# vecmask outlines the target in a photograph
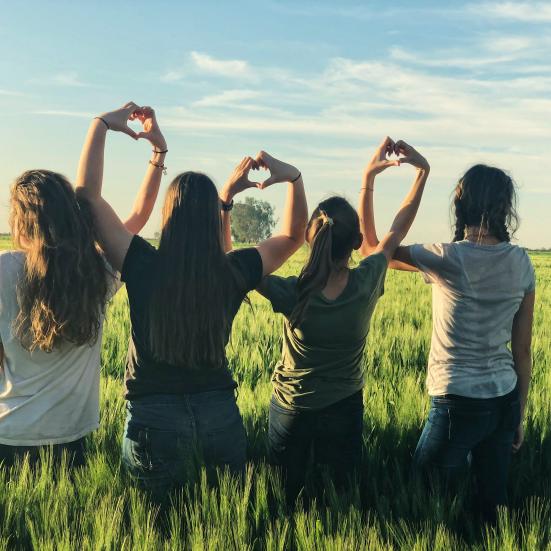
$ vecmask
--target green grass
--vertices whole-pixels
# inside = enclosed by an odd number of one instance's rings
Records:
[[[510,477],[511,509],[502,512],[498,528],[481,530],[471,524],[461,497],[451,503],[422,494],[407,478],[411,459],[427,411],[428,399],[423,385],[431,331],[430,290],[417,275],[389,272],[385,293],[376,310],[364,360],[366,372],[363,475],[354,494],[340,498],[329,491],[325,501],[289,516],[284,510],[281,485],[272,470],[266,466],[266,437],[271,368],[280,356],[281,322],[264,299],[252,293],[253,309],[243,306],[235,321],[229,353],[230,365],[240,388],[238,402],[248,434],[250,466],[244,485],[224,476],[216,486],[203,481],[184,491],[170,513],[170,531],[162,533],[154,521],[156,510],[120,469],[120,443],[124,418],[123,379],[129,325],[126,296],[122,290],[108,312],[102,357],[101,428],[89,438],[89,462],[72,480],[64,470],[54,479],[48,465],[34,473],[24,466],[0,474],[0,549],[219,549],[320,550],[377,549],[438,550],[487,549],[492,550],[551,549],[551,354],[551,254],[532,255],[539,280],[534,337],[534,377],[528,410],[525,447],[513,460]],[[302,251],[281,270],[284,274],[297,273],[303,259]]]
[[[10,236],[0,235],[0,251],[6,249],[11,248],[11,240]]]

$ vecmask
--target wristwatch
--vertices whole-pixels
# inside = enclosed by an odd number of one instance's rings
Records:
[[[227,203],[220,199],[220,207],[222,211],[227,212],[231,211],[233,208],[234,204],[234,200],[232,198],[231,202]]]

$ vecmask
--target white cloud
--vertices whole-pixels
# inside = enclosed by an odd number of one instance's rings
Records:
[[[390,49],[390,57],[399,62],[411,63],[425,67],[444,68],[475,69],[491,65],[507,63],[517,59],[517,55],[505,54],[490,57],[484,56],[454,57],[446,54],[445,52],[436,57],[432,56],[428,57],[416,55],[396,47]]]
[[[216,75],[231,77],[245,76],[249,74],[250,70],[248,63],[242,60],[222,60],[200,52],[192,51],[190,55],[191,60],[196,67],[203,72]]]
[[[184,71],[173,70],[169,70],[165,74],[161,76],[161,81],[164,82],[170,83],[172,82],[176,82],[180,80],[184,77],[185,73]]]
[[[64,73],[59,73],[51,77],[51,82],[58,85],[72,87],[86,87],[90,86],[90,85],[80,80],[76,72],[62,72]]]
[[[60,110],[38,110],[33,112],[33,114],[48,116],[64,117],[79,118],[85,118],[89,119],[94,117],[95,114],[87,112],[78,111]]]
[[[478,4],[469,4],[467,11],[472,14],[483,17],[504,19],[523,22],[538,23],[547,23],[551,22],[551,4],[548,2],[489,2]]]
[[[12,90],[0,89],[0,96],[20,96],[24,95],[23,93],[16,91]]]
[[[193,103],[193,107],[225,107],[238,105],[247,100],[250,100],[258,97],[261,95],[259,91],[243,89],[237,89],[235,90],[226,90],[221,93],[206,96],[199,100]]]

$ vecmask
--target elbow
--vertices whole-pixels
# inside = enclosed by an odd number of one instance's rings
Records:
[[[93,205],[95,203],[99,201],[101,197],[96,195],[88,188],[84,186],[76,186],[75,192],[77,199],[86,201]]]

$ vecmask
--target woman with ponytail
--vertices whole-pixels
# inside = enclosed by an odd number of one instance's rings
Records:
[[[435,474],[449,491],[463,477],[470,463],[476,486],[476,507],[483,520],[495,521],[497,506],[507,504],[507,482],[511,453],[519,450],[523,441],[523,420],[531,375],[531,339],[535,294],[535,273],[526,251],[510,242],[518,223],[515,207],[516,199],[515,186],[510,176],[498,168],[478,164],[467,171],[456,186],[454,195],[455,233],[453,242],[399,247],[391,267],[421,272],[426,282],[433,285],[433,334],[428,366],[427,385],[431,403],[429,415],[414,455],[414,464],[416,471],[431,478]],[[379,245],[371,216],[367,222],[369,245],[374,248]]]
[[[264,276],[279,268],[303,243],[307,216],[306,200],[301,174],[296,168],[261,151],[256,158],[244,157],[219,194],[212,180],[204,174],[190,171],[178,174],[169,185],[163,208],[161,237],[158,249],[127,230],[102,196],[102,177],[95,167],[102,165],[107,128],[124,131],[128,120],[141,114],[142,108],[130,102],[123,108],[102,116],[109,124],[93,121],[83,150],[78,191],[89,200],[96,218],[100,238],[110,263],[120,272],[129,296],[131,335],[126,378],[127,419],[123,439],[123,460],[130,474],[163,505],[173,490],[189,481],[197,467],[227,467],[233,472],[242,473],[246,459],[246,435],[235,397],[236,384],[230,371],[225,351],[235,316],[247,293],[256,287]],[[263,188],[279,182],[288,182],[287,200],[281,233],[253,247],[230,252],[229,219],[234,196],[247,188]],[[249,180],[249,171],[260,166],[267,168],[271,174],[265,182],[257,184]],[[159,173],[164,167],[162,161],[155,164]]]
[[[0,254],[0,464],[8,466],[27,454],[32,462],[38,459],[42,448],[51,446],[54,457],[58,460],[66,450],[73,465],[83,464],[84,458],[84,436],[99,426],[99,388],[101,339],[106,303],[119,287],[118,278],[107,264],[96,242],[97,238],[89,203],[77,199],[73,187],[61,174],[46,170],[30,170],[18,177],[11,188],[10,209],[10,223],[14,249]],[[148,169],[132,212],[125,224],[128,232],[139,232],[149,218],[160,182],[159,172]]]
[[[292,505],[304,484],[307,465],[312,451],[315,463],[326,466],[340,489],[352,477],[360,464],[362,444],[364,367],[362,359],[372,314],[383,289],[388,262],[407,233],[416,215],[429,171],[428,162],[408,145],[408,155],[399,160],[387,158],[394,153],[394,142],[386,137],[366,169],[366,179],[362,188],[358,212],[342,197],[332,197],[320,203],[313,212],[306,230],[306,240],[310,247],[310,255],[299,276],[286,278],[271,276],[264,279],[258,291],[270,301],[275,312],[283,313],[284,319],[283,356],[273,375],[273,393],[270,406],[269,435],[270,452],[274,462],[282,467],[286,481],[288,503]],[[415,180],[388,233],[375,249],[364,248],[361,223],[375,176],[387,168],[409,162],[418,169]],[[364,257],[357,268],[350,268],[351,256],[356,249]]]

